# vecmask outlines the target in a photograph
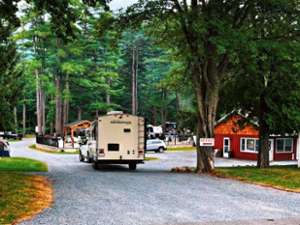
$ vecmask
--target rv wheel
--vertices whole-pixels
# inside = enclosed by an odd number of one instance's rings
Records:
[[[136,170],[137,166],[136,163],[130,163],[129,166],[129,170]]]
[[[96,171],[98,168],[98,163],[95,161],[92,166],[93,166],[93,167]]]

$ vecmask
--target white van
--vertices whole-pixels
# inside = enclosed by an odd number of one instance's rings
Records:
[[[95,169],[101,164],[128,164],[130,170],[135,170],[138,163],[143,163],[145,158],[145,122],[144,118],[120,112],[111,112],[104,116],[99,117],[92,125],[89,132],[89,136],[86,148],[86,157],[88,161],[92,161]]]

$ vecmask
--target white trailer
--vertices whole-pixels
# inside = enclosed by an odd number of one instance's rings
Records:
[[[147,124],[147,133],[148,139],[153,139],[158,138],[163,136],[163,130],[161,126],[154,126],[149,124],[148,126]]]
[[[92,161],[95,169],[97,169],[100,164],[128,164],[130,170],[135,170],[138,163],[143,163],[145,158],[145,122],[144,118],[119,112],[112,112],[98,118],[91,126],[89,138],[87,145],[88,157],[88,161]]]

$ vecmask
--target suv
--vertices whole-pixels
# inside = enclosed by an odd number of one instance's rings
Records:
[[[165,142],[159,139],[149,139],[151,140],[147,140],[146,151],[153,151],[162,153],[167,149],[166,146]]]
[[[10,157],[10,151],[9,144],[8,142],[4,140],[0,140],[0,157]]]

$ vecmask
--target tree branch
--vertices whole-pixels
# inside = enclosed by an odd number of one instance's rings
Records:
[[[191,5],[193,9],[197,8],[198,4],[198,0],[191,0]]]
[[[187,0],[183,0],[184,8],[185,11],[188,12],[188,9]]]
[[[246,18],[247,18],[248,14],[249,13],[254,1],[252,0],[247,0],[242,8],[239,8],[239,6],[237,6],[237,9],[234,16],[233,27],[236,28],[240,27]],[[235,4],[237,4],[236,2]]]

